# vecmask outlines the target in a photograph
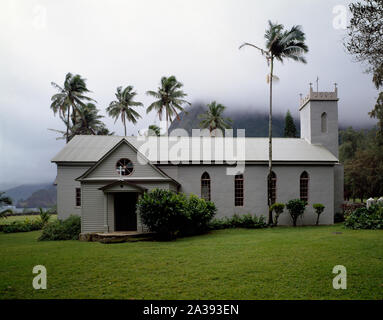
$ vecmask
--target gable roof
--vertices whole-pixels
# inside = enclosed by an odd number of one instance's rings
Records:
[[[145,159],[145,156],[141,153],[128,141],[124,138],[122,138],[92,166],[81,175],[80,177],[76,178],[76,180],[80,181],[84,179],[91,173],[107,158],[120,146],[125,143],[126,144],[130,147],[138,154]],[[164,172],[155,166],[149,161],[146,163],[151,167],[163,177],[174,182],[179,185],[179,183],[172,178],[170,177]]]
[[[165,150],[160,150],[160,145],[168,139],[169,149],[176,143],[180,145],[183,151],[189,151],[182,154],[181,158],[177,159],[176,155],[169,153],[167,161],[175,161],[179,160],[187,162],[192,160],[193,143],[200,146],[200,154],[203,154],[203,143],[199,143],[194,137],[178,137],[178,141],[172,141],[167,137],[150,137],[149,143],[137,137],[132,137],[79,135],[73,138],[51,161],[56,162],[97,162],[121,141],[127,141],[131,146],[137,150],[145,143],[157,149],[157,154],[149,154],[147,157],[149,161],[155,164],[161,160],[160,155]],[[310,143],[304,139],[296,138],[273,138],[273,161],[278,162],[338,162],[338,159],[327,149],[321,145],[315,145]],[[268,138],[245,138],[245,154],[237,159],[238,161],[255,162],[261,162],[268,161]],[[208,137],[203,137],[202,140],[212,144],[208,151],[212,161],[236,160],[235,159],[224,159],[222,147],[218,142],[220,138]],[[215,150],[220,151],[216,155]]]

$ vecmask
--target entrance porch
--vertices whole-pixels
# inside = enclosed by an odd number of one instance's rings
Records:
[[[129,237],[144,233],[144,229],[141,225],[136,209],[136,205],[138,200],[147,189],[144,188],[135,183],[126,181],[117,181],[100,188],[104,194],[104,234],[103,232],[104,238],[113,237]]]

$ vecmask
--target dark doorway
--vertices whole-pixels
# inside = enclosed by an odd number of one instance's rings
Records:
[[[114,201],[115,223],[115,231],[137,231],[137,221],[136,206],[138,194],[133,192],[124,192],[120,193],[114,193]]]

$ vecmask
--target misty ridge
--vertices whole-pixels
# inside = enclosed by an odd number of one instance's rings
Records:
[[[223,117],[232,119],[232,124],[234,131],[233,133],[236,137],[236,129],[245,129],[246,137],[268,137],[268,123],[269,119],[268,110],[265,106],[257,106],[241,107],[237,108],[228,106],[224,112]],[[199,129],[201,120],[199,116],[207,111],[207,104],[202,102],[195,102],[189,107],[185,108],[185,112],[181,112],[179,115],[180,120],[174,119],[169,128],[169,132],[176,129],[183,129],[187,131],[190,136],[192,133],[192,129]],[[273,137],[284,137],[285,118],[286,114],[278,110],[273,113],[272,123]],[[372,129],[374,126],[370,124],[341,122],[340,120],[339,126],[339,130],[343,130],[351,126],[355,129],[358,130]],[[292,114],[297,131],[297,137],[300,137],[300,118]]]
[[[56,186],[51,182],[44,182],[46,183],[24,184],[13,187],[9,189],[5,189],[6,194],[5,195],[10,197],[13,201],[13,205],[19,208],[36,208],[40,207],[45,208],[50,207],[56,204],[56,193],[57,195]]]

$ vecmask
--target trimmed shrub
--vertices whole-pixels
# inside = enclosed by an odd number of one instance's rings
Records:
[[[255,222],[251,214],[247,214],[240,216],[238,220],[240,221],[239,222],[238,226],[244,228],[254,228],[255,226]],[[255,217],[256,219],[256,216]]]
[[[376,205],[369,208],[362,207],[355,210],[350,214],[346,216],[344,224],[347,228],[356,229],[383,229],[383,206]]]
[[[293,226],[296,227],[297,219],[304,214],[305,208],[307,204],[305,201],[298,199],[292,199],[294,200],[290,200],[286,205],[286,209],[287,208],[290,214],[293,221]]]
[[[78,240],[81,229],[81,220],[80,216],[75,215],[71,215],[71,216],[64,220],[57,220],[46,224],[43,228],[42,233],[38,240],[40,241],[49,240]]]
[[[318,203],[312,205],[317,215],[316,225],[320,224],[319,223],[319,218],[320,216],[323,212],[325,208],[326,207],[322,204]]]
[[[208,224],[215,214],[216,210],[214,203],[201,199],[192,194],[188,199],[184,194],[178,194],[168,190],[158,189],[153,190],[144,194],[137,204],[137,209],[139,213],[142,224],[148,227],[150,231],[155,232],[157,236],[162,239],[173,239],[180,236],[192,235],[202,233],[208,230]]]
[[[282,203],[275,203],[271,206],[270,210],[275,212],[274,225],[275,226],[277,226],[279,217],[283,212],[285,207],[286,206]]]
[[[27,232],[39,230],[41,230],[43,226],[42,222],[39,220],[31,220],[27,219],[23,221],[14,221],[9,224],[5,225],[2,226],[2,230],[5,234],[6,233]]]
[[[266,228],[267,226],[266,220],[264,216],[257,217],[256,215],[252,216],[251,214],[241,215],[235,214],[230,218],[226,217],[218,219],[214,219],[210,224],[210,229],[215,230],[233,228],[247,228],[251,229],[262,228]]]
[[[195,195],[190,195],[187,201],[187,206],[186,211],[188,219],[187,226],[186,230],[184,230],[183,234],[187,235],[197,234],[206,232],[209,228],[209,223],[215,215],[217,210],[215,206],[212,202],[202,199]]]
[[[209,224],[209,228],[212,230],[217,230],[224,229],[233,228],[232,219],[227,217],[223,217],[225,218],[217,218],[212,220]]]

